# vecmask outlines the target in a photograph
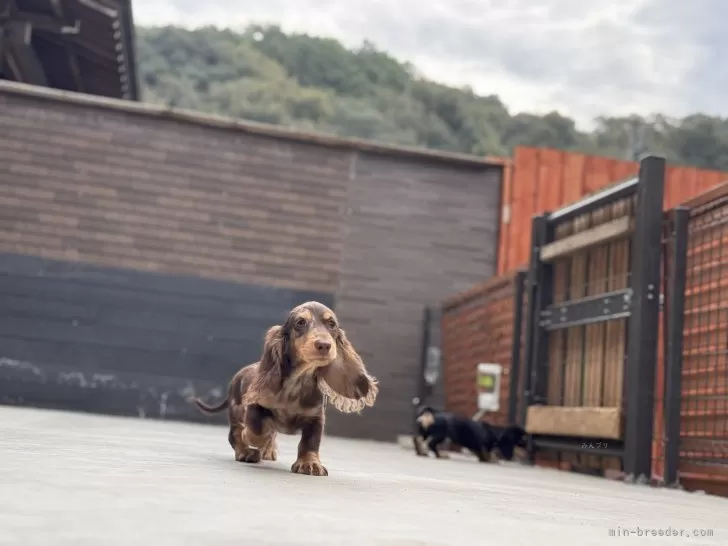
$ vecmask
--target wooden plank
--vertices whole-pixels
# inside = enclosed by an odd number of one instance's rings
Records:
[[[563,405],[563,391],[567,330],[557,330],[549,333],[549,368],[547,401],[551,405]],[[557,260],[554,264],[553,283],[553,303],[562,303],[567,296],[570,271],[570,259]],[[573,222],[568,222],[556,227],[555,238],[559,240],[570,235],[573,230]]]
[[[600,323],[586,326],[586,340],[583,363],[583,405],[589,407],[601,407],[601,393],[603,386],[603,373],[606,347],[605,340],[607,323]],[[595,296],[605,293],[607,289],[608,266],[610,247],[607,243],[589,248],[589,259],[587,296]],[[592,212],[592,225],[599,226],[607,225],[612,219],[613,207],[606,207]],[[595,455],[588,455],[582,454],[581,459],[587,467],[597,469],[602,467],[603,458]]]
[[[541,149],[539,156],[539,166],[537,200],[537,212],[553,211],[561,207],[563,184],[563,159],[565,152],[553,149]]]
[[[575,202],[584,196],[584,178],[586,158],[583,154],[571,153],[566,156],[564,163],[564,176],[562,182],[562,191],[561,189],[562,200],[561,207]]]
[[[567,346],[564,381],[564,406],[582,406],[582,388],[585,333],[585,327],[578,326],[567,329]],[[575,253],[571,258],[571,268],[569,280],[568,299],[572,300],[586,296],[588,257],[587,252]],[[576,218],[573,222],[575,232],[579,232],[589,227],[591,222],[591,214]]]
[[[600,191],[615,181],[613,173],[613,162],[615,161],[610,158],[599,156],[587,156],[584,177],[584,187],[582,197]]]
[[[617,440],[622,438],[622,413],[620,407],[569,407],[547,406],[530,406],[527,412],[526,429],[528,433],[535,434],[611,439]]]
[[[515,265],[519,267],[527,264],[529,259],[531,240],[531,225],[532,217],[537,214],[535,198],[536,194],[539,159],[538,154],[538,149],[530,148],[522,148],[515,160],[515,164],[520,173],[517,181],[520,198],[520,204],[519,217],[514,219],[518,221],[519,243],[515,249],[516,253]]]
[[[504,166],[502,181],[501,206],[501,214],[499,230],[499,239],[497,253],[497,271],[499,275],[504,273],[510,270],[509,251],[512,227],[514,222],[513,176],[514,172],[512,162],[508,161]]]
[[[563,257],[595,246],[616,240],[627,236],[631,233],[633,228],[631,217],[624,216],[601,224],[589,229],[585,230],[551,243],[543,247],[541,251],[541,259],[545,262],[550,262],[559,257]]]

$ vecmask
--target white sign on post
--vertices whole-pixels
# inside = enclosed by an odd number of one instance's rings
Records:
[[[502,367],[500,364],[490,363],[480,363],[477,367],[477,384],[478,410],[483,411],[494,412],[499,410],[500,387]]]

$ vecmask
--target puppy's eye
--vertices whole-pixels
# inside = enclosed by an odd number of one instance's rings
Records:
[[[334,329],[338,326],[334,320],[329,320],[328,323],[327,322],[329,328]]]
[[[306,319],[302,318],[298,318],[295,323],[295,327],[298,329],[303,329],[307,324],[307,323]]]

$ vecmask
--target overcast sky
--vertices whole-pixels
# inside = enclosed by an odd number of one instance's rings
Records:
[[[578,0],[211,0],[133,0],[135,21],[143,25],[176,24],[190,27],[208,24],[237,28],[252,23],[277,23],[285,29],[338,38],[348,45],[359,45],[365,38],[400,59],[413,63],[425,76],[448,84],[471,85],[479,94],[498,94],[513,112],[522,111],[542,113],[555,109],[574,118],[584,127],[596,116],[660,112],[677,117],[698,111],[728,117],[728,39],[724,31],[728,16],[728,0],[612,0],[605,2]]]

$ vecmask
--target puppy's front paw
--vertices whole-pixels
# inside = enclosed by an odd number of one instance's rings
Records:
[[[322,465],[318,457],[319,456],[305,455],[294,462],[291,468],[291,472],[300,474],[318,476],[328,476],[328,472],[325,466]]]
[[[277,451],[276,444],[273,442],[261,449],[261,456],[262,460],[271,461],[277,461]]]
[[[236,461],[240,462],[251,463],[256,463],[260,462],[261,458],[261,451],[259,450],[247,447],[236,450],[235,457]]]

